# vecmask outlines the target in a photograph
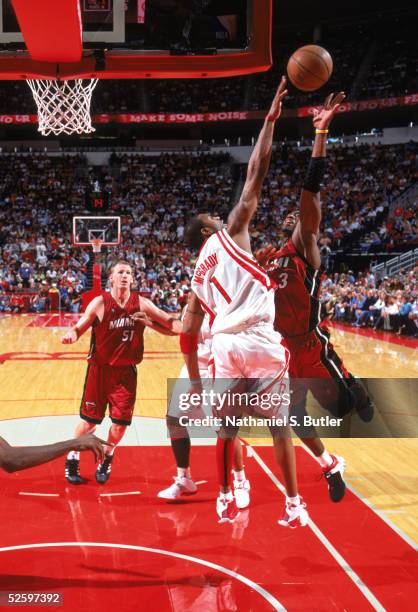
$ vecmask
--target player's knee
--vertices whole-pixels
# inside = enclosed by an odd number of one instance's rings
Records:
[[[75,435],[77,437],[91,433],[94,433],[96,429],[97,425],[94,423],[92,423],[82,420],[79,424],[76,429]]]
[[[272,436],[273,440],[278,439],[278,440],[291,439],[290,428],[286,425],[281,426],[277,425],[269,424],[269,428],[271,436]]]
[[[189,438],[189,434],[187,428],[184,426],[180,425],[179,418],[167,415],[166,420],[167,427],[170,438],[172,439]]]
[[[113,435],[118,436],[122,436],[125,432],[128,426],[124,425],[113,423],[111,427],[111,431]]]
[[[235,426],[223,426],[219,429],[218,433],[218,437],[223,440],[235,439],[236,438],[238,434],[239,428]]]

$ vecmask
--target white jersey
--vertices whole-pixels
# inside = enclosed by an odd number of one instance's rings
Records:
[[[209,316],[210,320],[210,328],[212,335],[219,333],[233,333],[247,329],[262,322],[273,324],[275,311],[273,284],[264,269],[260,267],[253,256],[241,248],[234,242],[224,228],[210,237],[201,249],[192,280],[192,288],[198,297],[202,307]]]

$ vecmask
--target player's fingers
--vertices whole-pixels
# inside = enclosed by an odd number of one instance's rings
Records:
[[[331,102],[334,95],[333,93],[332,93],[327,96],[327,97],[324,104],[324,107],[327,111],[330,108]]]
[[[287,83],[287,80],[285,75],[283,75],[280,82],[278,89],[278,93],[280,94],[285,91]]]
[[[94,440],[103,445],[108,446],[114,446],[114,444],[104,440],[96,436],[93,436]]]
[[[342,103],[342,102],[345,98],[346,97],[345,92],[339,92],[339,93],[335,95],[335,97],[333,101],[333,106],[334,108],[340,104]]]
[[[104,449],[102,445],[98,444],[98,445],[94,447],[94,452],[96,460],[96,462],[101,462],[103,461],[105,456]]]

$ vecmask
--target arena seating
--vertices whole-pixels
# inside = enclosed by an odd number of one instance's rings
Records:
[[[91,167],[83,155],[51,156],[33,153],[4,155],[0,159],[0,274],[0,309],[4,311],[41,310],[55,305],[58,290],[62,308],[76,313],[80,308],[79,295],[87,285],[90,250],[71,247],[71,215],[82,214],[86,206],[86,195],[98,181],[101,190],[111,192],[111,212],[122,216],[123,245],[103,256],[108,268],[119,255],[135,264],[137,285],[140,291],[168,311],[177,311],[189,287],[193,258],[181,242],[188,217],[198,212],[214,211],[226,217],[236,194],[236,172],[232,161],[226,153],[196,153],[164,154],[154,157],[113,153],[108,166]],[[416,218],[408,210],[388,216],[389,204],[415,180],[416,143],[410,145],[337,147],[330,150],[327,172],[322,193],[323,210],[322,233],[331,249],[348,249],[360,242],[365,250],[378,248],[389,252],[399,243],[416,244],[418,240]],[[285,145],[274,153],[259,209],[252,229],[254,248],[279,241],[281,220],[286,210],[296,207],[310,151]],[[18,294],[23,299],[11,304],[13,294]]]

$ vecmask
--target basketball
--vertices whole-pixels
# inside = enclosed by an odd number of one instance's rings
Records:
[[[331,56],[327,50],[317,45],[306,45],[296,50],[289,59],[287,67],[287,72],[290,80],[293,85],[300,90],[305,91],[314,91],[320,88],[329,80],[333,70],[333,62]]]

